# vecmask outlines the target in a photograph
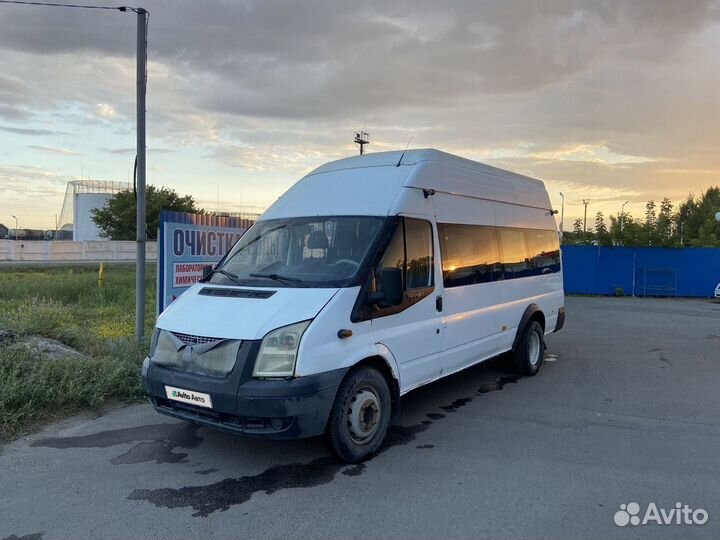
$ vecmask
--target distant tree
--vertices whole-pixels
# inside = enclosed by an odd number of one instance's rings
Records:
[[[645,245],[655,245],[657,242],[657,234],[656,227],[657,223],[656,206],[655,201],[651,200],[646,203],[646,212],[645,223],[643,227],[644,236],[643,240]]]
[[[100,230],[102,237],[114,240],[136,240],[136,201],[134,192],[128,190],[117,193],[111,197],[103,208],[91,210],[91,217]],[[159,217],[162,210],[197,213],[202,212],[191,195],[179,196],[176,191],[163,187],[159,189],[150,185],[146,189],[146,215],[147,229],[150,236],[154,236],[159,225]]]
[[[578,237],[582,235],[583,229],[583,221],[580,217],[573,222],[573,234],[577,235]]]
[[[720,211],[720,187],[709,187],[704,194],[696,198],[691,195],[679,205],[674,218],[678,232],[682,231],[683,242],[685,246],[702,247],[715,247],[719,245],[717,240],[720,236],[720,226],[714,218],[716,212]]]
[[[675,243],[673,221],[673,204],[668,198],[664,198],[660,205],[660,210],[657,219],[655,229],[655,236],[659,246],[672,247]]]
[[[602,246],[612,245],[611,238],[609,232],[605,223],[604,215],[602,211],[597,211],[595,218],[595,240],[598,245],[604,245]]]

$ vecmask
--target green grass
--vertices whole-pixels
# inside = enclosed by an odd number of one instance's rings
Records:
[[[65,415],[83,408],[99,406],[109,400],[136,400],[144,395],[140,375],[140,367],[147,350],[155,316],[155,268],[148,268],[147,282],[146,339],[140,344],[134,339],[135,287],[135,271],[132,265],[106,265],[105,287],[98,287],[98,267],[7,268],[0,270],[0,330],[11,330],[22,336],[41,336],[55,339],[83,353],[84,357],[49,360],[21,345],[0,345],[0,439],[9,439],[27,431],[38,423]]]

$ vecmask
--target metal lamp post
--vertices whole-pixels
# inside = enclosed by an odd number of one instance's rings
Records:
[[[624,245],[623,239],[624,221],[624,217],[625,213],[624,210],[625,206],[629,203],[629,201],[625,201],[621,206],[620,225],[620,231],[621,241]]]
[[[681,247],[684,247],[684,226],[686,222],[687,221],[683,221],[680,225],[680,241]]]
[[[146,124],[145,120],[146,108],[146,73],[147,51],[147,11],[142,8],[137,8],[137,58],[136,65],[137,101],[136,105],[137,125],[137,165],[136,186],[137,202],[136,223],[136,338],[141,341],[144,335],[146,294],[145,284],[146,212]]]
[[[149,13],[146,9],[126,6],[84,5],[43,1],[21,0],[0,0],[1,4],[14,4],[27,6],[78,9],[111,10],[125,13],[129,12],[137,14],[137,61],[136,65],[137,81],[137,145],[136,198],[137,205],[136,218],[136,244],[137,248],[136,263],[136,336],[140,341],[144,334],[146,293],[145,285],[146,205],[145,195],[146,175],[146,133],[145,129],[147,66],[147,29]],[[17,240],[17,217],[13,216],[16,221],[16,242]]]

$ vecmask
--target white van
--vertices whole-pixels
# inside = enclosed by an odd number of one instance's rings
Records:
[[[143,377],[153,405],[160,412],[181,419],[251,436],[281,439],[327,435],[334,452],[347,462],[357,462],[379,450],[404,393],[507,351],[518,372],[533,376],[543,363],[544,335],[561,329],[564,321],[564,298],[560,251],[553,211],[543,182],[431,149],[369,154],[327,163],[301,179],[264,213],[202,282],[191,287],[159,317],[149,356],[143,364]]]

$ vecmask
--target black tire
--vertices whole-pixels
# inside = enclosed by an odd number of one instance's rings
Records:
[[[510,354],[510,358],[512,366],[518,373],[528,376],[534,376],[539,370],[543,362],[545,346],[543,329],[541,325],[536,319],[525,326],[516,350]]]
[[[339,388],[329,417],[327,429],[327,438],[332,449],[339,458],[349,463],[358,463],[368,458],[380,449],[385,439],[391,419],[391,394],[386,380],[378,370],[365,366],[351,371],[345,378]]]

